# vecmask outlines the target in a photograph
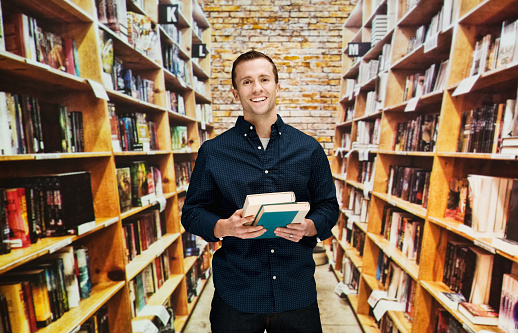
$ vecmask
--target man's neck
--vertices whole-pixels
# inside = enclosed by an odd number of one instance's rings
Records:
[[[246,120],[255,126],[256,128],[257,135],[261,138],[270,138],[271,134],[271,127],[277,120],[277,113],[273,113],[269,115],[264,117],[255,117],[252,119],[247,119],[246,114],[245,116],[245,120]]]

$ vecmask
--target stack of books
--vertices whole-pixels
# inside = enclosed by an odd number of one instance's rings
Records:
[[[388,30],[388,22],[387,15],[376,15],[373,19],[371,37],[371,47],[372,47],[382,40],[385,35],[387,34]]]

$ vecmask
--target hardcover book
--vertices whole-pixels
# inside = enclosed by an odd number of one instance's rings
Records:
[[[277,192],[273,193],[267,193],[248,195],[247,196],[244,203],[242,217],[254,216],[255,217],[262,205],[266,204],[295,202],[295,194],[292,192]]]
[[[459,303],[459,310],[468,320],[474,324],[479,325],[487,325],[494,326],[498,325],[498,313],[492,308],[488,305],[484,304],[478,304],[466,302]]]
[[[274,233],[275,228],[280,227],[285,227],[291,223],[300,223],[304,219],[310,208],[309,202],[292,202],[290,203],[266,204],[261,206],[252,225],[262,225],[267,231],[262,235],[255,238],[272,238],[277,237]]]

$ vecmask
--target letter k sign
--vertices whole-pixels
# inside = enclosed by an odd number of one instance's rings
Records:
[[[159,24],[173,24],[178,22],[179,18],[178,9],[178,5],[163,4],[159,4]]]

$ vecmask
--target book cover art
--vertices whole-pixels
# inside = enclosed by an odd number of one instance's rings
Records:
[[[131,209],[132,205],[132,195],[131,176],[130,167],[125,167],[123,168],[117,168],[117,178],[119,197],[121,213],[125,212]]]

